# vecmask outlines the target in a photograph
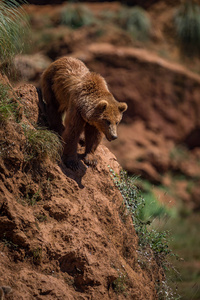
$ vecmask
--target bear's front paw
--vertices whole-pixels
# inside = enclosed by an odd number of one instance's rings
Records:
[[[97,164],[97,160],[93,154],[87,154],[84,158],[84,160],[85,164],[90,166],[95,167]]]

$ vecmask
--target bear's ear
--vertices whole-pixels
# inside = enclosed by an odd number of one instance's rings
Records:
[[[108,104],[108,102],[104,100],[100,101],[96,107],[96,111],[97,109],[100,113],[104,113],[102,112],[107,108]]]
[[[119,103],[118,108],[121,113],[122,113],[127,110],[128,107],[126,103],[122,102],[123,103]]]

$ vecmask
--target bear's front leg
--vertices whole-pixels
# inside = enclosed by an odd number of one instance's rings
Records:
[[[91,124],[86,123],[85,130],[85,150],[84,161],[87,165],[96,166],[97,162],[97,160],[94,154],[94,153],[96,149],[100,143],[103,135],[96,127],[89,125]]]
[[[71,169],[73,170],[77,170],[79,169],[81,165],[79,160],[78,159],[77,151],[78,143],[80,135],[83,130],[85,122],[80,115],[80,114],[75,111],[71,111],[66,113],[65,122],[65,129],[62,135],[62,136],[64,143],[63,160],[66,166]]]

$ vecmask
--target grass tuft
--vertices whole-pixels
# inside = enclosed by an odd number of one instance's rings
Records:
[[[4,123],[10,118],[12,114],[13,108],[11,103],[8,102],[10,102],[9,95],[9,90],[7,86],[1,83],[0,84],[0,123],[2,124]]]
[[[62,145],[60,140],[58,136],[54,133],[46,129],[42,128],[31,128],[23,124],[24,133],[26,138],[26,143],[25,148],[26,158],[26,162],[35,161],[41,162],[48,157],[53,161],[60,161],[61,157],[62,149]]]
[[[174,16],[174,20],[175,28],[179,44],[181,48],[182,53],[188,55],[194,56],[200,53],[200,7],[198,4],[191,1],[185,1],[177,10]]]
[[[4,63],[10,63],[15,55],[21,53],[25,48],[26,43],[25,42],[27,36],[28,28],[29,28],[26,14],[21,6],[19,6],[20,1],[11,0],[5,2],[1,1],[0,4],[0,66]],[[25,2],[21,2],[21,4]]]
[[[13,118],[18,122],[20,117],[19,114],[19,109],[18,104],[11,99],[9,94],[10,88],[10,87],[0,82],[0,124],[5,124],[9,119]]]
[[[150,17],[149,19],[148,15],[144,9],[138,6],[136,6],[132,8],[124,8],[119,14],[119,21],[122,27],[132,34],[132,36],[137,40],[142,41],[146,41],[148,40],[150,36],[151,26]]]
[[[86,25],[89,25],[93,23],[94,19],[94,17],[92,13],[86,6],[82,5],[80,5],[68,4],[62,12],[61,17],[61,23],[64,25],[71,27],[72,29],[76,29]]]

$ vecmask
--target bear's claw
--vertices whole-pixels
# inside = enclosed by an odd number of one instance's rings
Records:
[[[92,154],[88,154],[84,157],[83,161],[84,159],[85,164],[90,166],[95,167],[97,164],[97,160]]]

